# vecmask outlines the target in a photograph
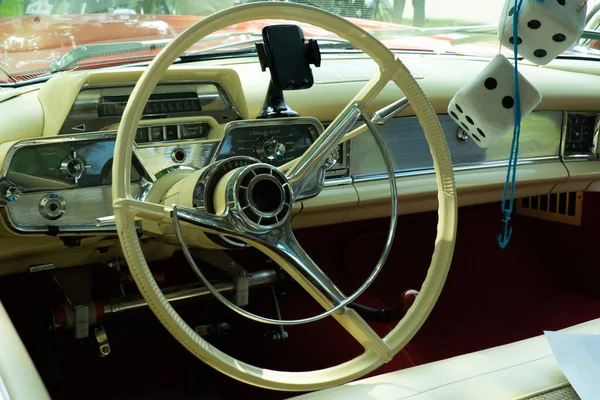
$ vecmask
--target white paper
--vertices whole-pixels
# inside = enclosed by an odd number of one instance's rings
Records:
[[[556,359],[563,373],[579,396],[583,400],[600,400],[600,335],[586,334],[566,332],[558,332],[544,331],[545,335],[548,341]]]

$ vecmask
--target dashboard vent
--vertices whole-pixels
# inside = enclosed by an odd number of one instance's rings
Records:
[[[516,210],[517,214],[567,224],[581,226],[582,212],[583,192],[568,192],[566,193],[554,193],[546,195],[535,196],[523,198],[518,201]]]
[[[600,130],[600,113],[596,112],[582,112],[572,113],[568,112],[565,117],[565,123],[563,124],[562,155],[564,159],[593,159],[597,158],[598,135]]]

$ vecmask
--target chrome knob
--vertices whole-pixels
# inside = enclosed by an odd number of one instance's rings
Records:
[[[86,170],[92,166],[87,165],[84,158],[80,156],[78,156],[76,151],[74,151],[66,157],[65,157],[60,166],[60,170],[67,179],[73,179],[75,183],[77,183]]]
[[[45,218],[49,220],[56,220],[62,217],[66,210],[66,201],[59,195],[55,193],[46,195],[42,198],[39,204],[39,211],[41,215]]]
[[[8,201],[15,201],[20,197],[21,193],[20,189],[18,187],[14,186],[10,186],[6,191],[5,195],[5,199]]]

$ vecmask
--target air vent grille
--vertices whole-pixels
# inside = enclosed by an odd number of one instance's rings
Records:
[[[567,192],[565,193],[555,193],[544,195],[528,197],[520,199],[517,204],[517,214],[562,223],[581,226],[582,210],[583,192]]]

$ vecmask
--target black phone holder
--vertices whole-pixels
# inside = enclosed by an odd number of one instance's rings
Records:
[[[313,86],[314,81],[310,64],[320,67],[321,61],[321,54],[316,40],[306,40],[300,27],[296,25],[274,25],[263,28],[262,32],[264,43],[257,43],[256,47],[262,71],[270,70],[271,78],[268,90],[263,107],[257,118],[269,118],[296,117],[300,115],[286,104],[283,93],[284,90],[296,90],[307,89]]]

